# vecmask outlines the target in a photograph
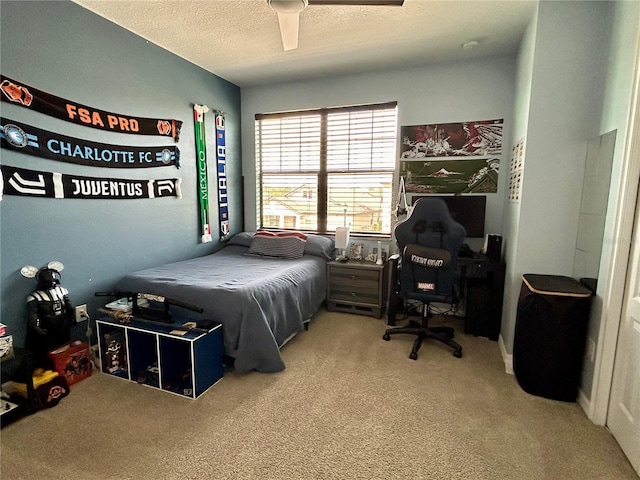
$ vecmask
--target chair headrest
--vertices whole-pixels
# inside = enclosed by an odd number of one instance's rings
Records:
[[[416,244],[409,244],[405,246],[403,253],[403,262],[417,265],[423,267],[437,269],[446,267],[450,264],[452,256],[448,250],[423,246]]]
[[[429,222],[426,220],[418,220],[411,229],[412,232],[420,234],[424,233],[429,230],[436,232],[442,232],[446,231],[446,225],[444,222],[436,220],[437,221]]]

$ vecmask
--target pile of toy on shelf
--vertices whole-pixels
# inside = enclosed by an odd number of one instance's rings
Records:
[[[75,321],[75,312],[69,298],[68,290],[62,286],[60,272],[64,268],[61,262],[54,261],[41,268],[26,266],[21,269],[21,273],[25,278],[37,278],[37,289],[29,294],[26,299],[27,327],[25,349],[20,349],[20,367],[29,373],[18,372],[9,384],[3,386],[3,391],[8,393],[12,401],[19,402],[21,396],[32,410],[54,406],[63,398],[69,394],[69,386],[91,376],[92,365],[88,341],[72,340],[71,329]],[[7,349],[8,353],[3,353],[3,361],[14,356],[12,337],[6,335],[0,339],[8,338],[7,342],[0,340],[3,352]]]
[[[8,334],[6,326],[0,322],[0,360],[4,363],[14,358],[13,336]],[[18,404],[11,401],[10,395],[3,390],[0,390],[0,416],[4,417],[5,414],[9,414],[18,408]]]

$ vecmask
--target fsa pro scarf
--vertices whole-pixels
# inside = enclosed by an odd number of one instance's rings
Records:
[[[132,117],[100,110],[63,99],[1,75],[0,80],[0,100],[25,107],[53,117],[74,123],[98,129],[129,134],[169,136],[178,141],[182,122],[174,119],[156,119],[140,117]]]

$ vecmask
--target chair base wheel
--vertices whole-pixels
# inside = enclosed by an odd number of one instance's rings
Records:
[[[384,339],[382,340],[389,341],[390,339],[390,335],[386,333],[385,333],[382,338]]]
[[[453,354],[455,357],[460,358],[462,357],[462,351],[454,351]]]
[[[409,358],[413,360],[417,360],[418,356],[416,352],[411,352],[409,356]]]

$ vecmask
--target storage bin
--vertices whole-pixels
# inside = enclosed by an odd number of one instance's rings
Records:
[[[514,372],[520,386],[529,393],[551,399],[572,402],[576,401],[583,360],[591,303],[592,292],[575,279],[563,276],[524,274],[518,305],[513,352]]]
[[[60,347],[48,352],[48,357],[53,363],[55,371],[61,376],[65,378],[69,386],[70,386],[90,376],[92,371],[91,367],[89,345],[87,342],[76,341],[65,344]]]

